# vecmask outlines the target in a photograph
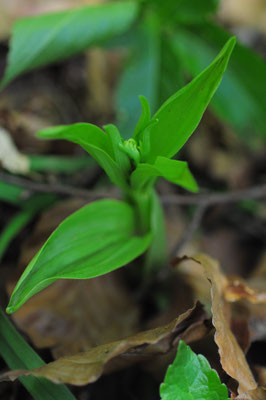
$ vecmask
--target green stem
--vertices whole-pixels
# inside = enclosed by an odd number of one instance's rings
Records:
[[[144,275],[149,275],[160,268],[164,266],[167,260],[167,249],[166,234],[164,218],[164,214],[158,197],[154,189],[149,188],[148,190],[142,191],[131,191],[128,197],[128,200],[133,206],[135,208],[138,233],[143,235],[152,232],[152,241],[150,246],[145,255],[144,262]]]
[[[129,201],[133,206],[135,210],[136,214],[136,219],[137,223],[138,233],[143,235],[148,233],[150,230],[150,221],[151,199],[151,191],[132,191],[129,195]]]

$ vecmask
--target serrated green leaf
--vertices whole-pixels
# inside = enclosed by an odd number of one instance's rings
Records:
[[[150,244],[150,234],[138,237],[134,210],[128,203],[112,200],[102,200],[90,204],[82,208],[63,221],[32,260],[20,278],[13,292],[7,310],[8,314],[14,312],[32,296],[58,279],[87,279],[102,275],[125,265],[143,253]]]
[[[9,321],[1,309],[0,311],[0,353],[8,365],[12,369],[31,369],[40,367],[46,364],[44,362],[24,340]],[[35,400],[75,400],[74,396],[66,386],[55,384],[44,378],[29,376],[20,378],[21,382],[31,394]]]
[[[3,87],[17,76],[27,71],[67,58],[83,51],[92,45],[98,44],[104,40],[113,36],[120,34],[129,28],[137,15],[139,5],[135,2],[125,1],[79,8],[73,10],[26,18],[22,19],[15,23],[12,34],[11,47],[8,59],[8,66],[0,86]]]
[[[129,57],[125,66],[120,76],[120,80],[116,92],[116,100],[117,124],[123,138],[127,139],[133,136],[134,131],[139,118],[141,109],[138,96],[143,95],[147,98],[150,104],[152,112],[156,110],[158,103],[159,72],[160,58],[160,38],[157,19],[151,14],[138,26],[133,35],[133,42],[130,47]]]
[[[239,44],[237,44],[231,58],[227,72],[217,92],[211,102],[212,107],[218,116],[232,125],[240,133],[242,138],[252,145],[256,140],[254,133],[266,138],[266,82],[265,78],[266,70],[266,62],[251,50]],[[183,67],[187,71],[193,76],[196,76],[203,67],[208,64],[223,41],[229,37],[229,33],[213,23],[206,23],[198,26],[193,29],[179,30],[177,34],[173,37],[173,48],[176,52]]]
[[[157,177],[161,176],[169,181],[178,185],[184,188],[193,192],[198,191],[198,186],[188,167],[187,162],[169,159],[164,157],[156,157],[155,164],[139,164],[131,175],[131,183],[133,188],[140,189],[149,183],[150,178]]]
[[[155,114],[153,118],[158,120],[158,123],[153,126],[150,131],[150,153],[148,162],[152,164],[155,160],[157,156],[162,156],[170,158],[179,151],[196,128],[200,121],[204,112],[217,88],[219,85],[235,44],[235,39],[233,36],[225,45],[211,65],[207,68],[191,82],[168,99]]]
[[[180,340],[177,354],[173,364],[168,367],[164,381],[160,387],[161,400],[228,400],[228,394],[226,386],[220,382],[217,372],[211,368],[208,362],[204,356],[195,354],[185,342],[181,341]]]
[[[78,123],[72,125],[60,126],[48,128],[38,132],[39,137],[47,139],[64,139],[78,144],[84,148],[99,164],[104,170],[114,184],[122,188],[127,188],[127,184],[123,172],[116,163],[111,141],[105,132],[96,126],[88,123]]]

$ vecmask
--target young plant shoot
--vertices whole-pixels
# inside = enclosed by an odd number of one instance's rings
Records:
[[[96,126],[86,123],[80,123],[68,126],[59,126],[39,131],[39,137],[49,139],[65,139],[78,144],[90,154],[104,170],[112,182],[123,191],[123,201],[111,200],[101,200],[87,205],[79,210],[63,221],[32,260],[17,283],[7,308],[7,313],[13,313],[31,297],[58,279],[87,279],[102,275],[125,265],[144,253],[144,265],[147,272],[162,265],[166,260],[165,232],[163,214],[154,186],[157,177],[162,177],[188,190],[196,192],[198,188],[195,180],[189,170],[186,162],[172,159],[186,142],[198,125],[206,108],[220,83],[235,43],[235,38],[231,38],[212,63],[191,82],[168,99],[151,119],[149,105],[145,97],[140,97],[142,109],[141,115],[131,139],[124,141],[115,125],[106,125],[103,130]]]

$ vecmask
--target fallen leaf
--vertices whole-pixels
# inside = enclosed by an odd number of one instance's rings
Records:
[[[19,371],[11,371],[1,376],[0,380],[14,380],[22,376],[32,375],[45,377],[56,383],[61,383],[63,382],[75,385],[83,385],[94,382],[104,373],[130,365],[138,361],[146,361],[156,356],[167,353],[177,346],[179,340],[185,337],[188,343],[193,329],[198,331],[198,322],[206,320],[206,315],[201,304],[197,303],[195,306],[168,324],[157,328],[139,333],[126,339],[102,345],[94,348],[88,351],[73,356],[61,358],[42,367],[29,371],[25,370]]]
[[[254,390],[243,393],[235,398],[238,400],[266,400],[266,389],[262,388],[263,387],[259,387]]]
[[[139,310],[130,297],[121,278],[121,271],[114,272],[100,277],[88,280],[60,280],[36,295],[15,313],[11,316],[18,327],[28,335],[37,348],[51,347],[53,354],[56,358],[66,355],[71,355],[82,351],[86,351],[95,346],[116,340],[124,338],[137,332],[139,320]],[[43,213],[33,233],[24,245],[18,267],[19,271],[23,270],[39,249],[47,238],[63,219],[83,205],[84,201],[73,199],[56,205]],[[7,287],[10,295],[16,282],[12,280]]]
[[[230,303],[226,300],[225,295],[226,290],[228,287],[228,280],[220,270],[218,262],[203,253],[189,258],[184,256],[179,262],[183,260],[193,260],[199,264],[203,269],[204,274],[211,284],[212,321],[216,330],[215,335],[215,341],[218,346],[219,350],[221,364],[225,372],[233,378],[239,383],[238,392],[240,394],[254,390],[257,388],[257,384],[252,374],[244,354],[239,345],[231,329],[230,323],[231,321],[231,312]],[[238,295],[241,299],[242,294],[246,299],[246,290]]]
[[[28,157],[18,151],[12,139],[10,134],[4,129],[0,127],[0,164],[7,170],[12,173],[25,174],[29,173],[30,167],[30,162]]]
[[[224,295],[226,300],[230,302],[234,302],[243,299],[245,299],[252,303],[257,304],[262,303],[266,303],[266,292],[256,291],[258,290],[253,289],[246,284],[243,279],[237,278],[231,278],[229,279],[228,280],[227,285],[224,290]]]
[[[206,274],[207,279],[211,282],[212,314],[212,318],[213,324],[216,330],[215,337],[215,341],[219,349],[221,364],[224,370],[233,378],[238,381],[239,385],[238,390],[239,394],[256,389],[257,384],[252,374],[245,358],[245,356],[232,332],[228,320],[230,319],[225,315],[229,312],[224,296],[224,286],[225,278],[221,273],[219,267],[218,262],[204,254],[201,254],[192,258],[202,265]]]

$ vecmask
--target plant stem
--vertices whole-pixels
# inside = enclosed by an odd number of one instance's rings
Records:
[[[166,239],[166,235],[163,211],[157,194],[153,189],[149,188],[148,190],[142,191],[131,191],[127,200],[132,204],[135,209],[138,233],[143,235],[152,232],[152,241],[149,248],[145,254],[144,263],[144,275],[148,276],[152,273],[165,265],[167,258]]]

